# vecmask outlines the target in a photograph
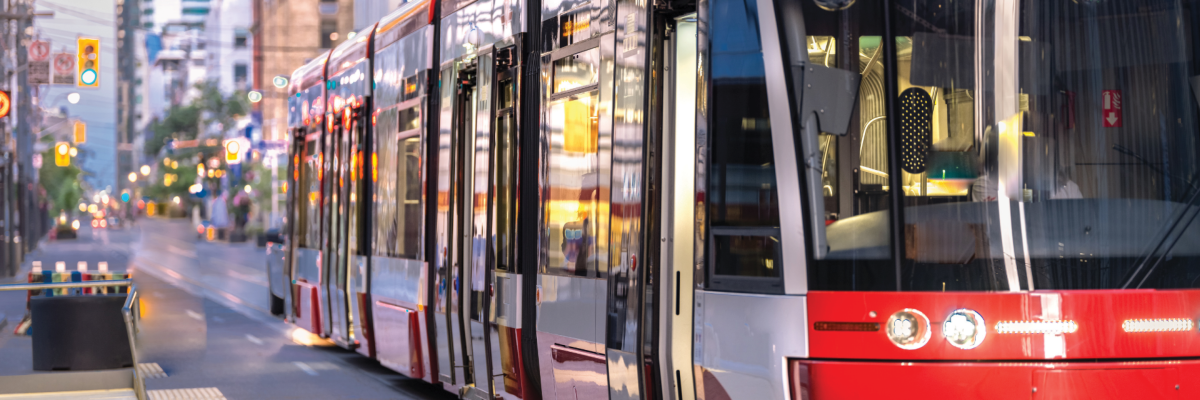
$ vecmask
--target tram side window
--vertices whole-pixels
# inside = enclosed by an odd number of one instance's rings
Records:
[[[554,91],[547,107],[548,113],[547,128],[550,146],[547,161],[549,171],[548,188],[549,192],[544,207],[548,250],[547,264],[543,266],[543,273],[587,277],[599,277],[597,246],[598,218],[600,199],[598,146],[599,130],[597,70],[599,63],[599,49],[591,49],[553,61]]]
[[[418,253],[421,218],[420,165],[420,105],[400,110],[392,108],[380,112],[377,117],[376,134],[377,169],[376,188],[377,222],[375,226],[375,254],[392,257],[415,258]]]
[[[782,288],[777,279],[771,279],[769,283],[747,283],[739,278],[777,278],[781,276],[782,267],[779,249],[779,225],[778,196],[763,56],[759,34],[757,2],[750,0],[712,0],[710,4],[711,23],[708,34],[711,70],[710,164],[707,183],[709,230],[710,286],[716,289],[781,292]]]
[[[516,212],[515,204],[516,184],[516,136],[514,98],[515,85],[512,78],[501,80],[497,87],[497,95],[495,133],[493,163],[493,183],[492,188],[493,204],[493,251],[495,255],[495,268],[504,271],[516,272],[515,254]]]

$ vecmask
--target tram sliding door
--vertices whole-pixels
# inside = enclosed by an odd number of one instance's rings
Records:
[[[470,193],[470,199],[464,198],[464,212],[461,256],[464,261],[463,282],[469,285],[460,292],[467,296],[460,304],[465,308],[460,312],[464,317],[464,332],[469,335],[465,349],[465,359],[470,373],[467,383],[474,385],[466,391],[467,397],[492,398],[491,383],[484,384],[492,374],[490,366],[493,333],[487,308],[490,302],[489,288],[491,277],[487,249],[490,226],[488,205],[489,183],[490,122],[491,112],[493,54],[486,51],[477,57],[474,71],[467,70],[460,73],[462,101],[457,104],[463,107],[457,110],[456,120],[462,121],[461,130],[463,141],[463,194]]]
[[[331,114],[330,118],[336,118],[336,127],[330,141],[334,144],[334,156],[331,166],[330,177],[332,213],[330,247],[324,283],[329,305],[326,315],[330,323],[329,338],[341,347],[353,348],[354,340],[350,297],[354,292],[350,287],[348,268],[362,260],[357,256],[359,247],[357,231],[360,225],[360,210],[358,206],[358,160],[364,131],[361,121],[361,110],[348,104],[338,115]]]
[[[340,291],[339,278],[346,255],[346,198],[345,189],[346,179],[346,152],[350,145],[350,136],[341,122],[341,114],[334,112],[326,116],[330,129],[326,149],[326,177],[325,184],[326,192],[324,225],[327,233],[322,261],[322,327],[321,336],[329,338],[342,347],[346,346],[345,336],[346,326],[344,319],[345,312],[344,291]]]
[[[458,63],[451,62],[444,65],[440,73],[440,107],[437,167],[437,212],[436,253],[437,267],[436,271],[435,322],[439,380],[452,392],[456,386],[463,385],[467,371],[462,369],[464,365],[462,330],[459,310],[461,285],[460,235],[463,216],[462,184],[462,122],[458,110],[462,108],[462,103],[471,104],[470,99],[463,101],[470,93],[463,93],[462,86],[471,87],[474,81],[468,81],[469,85],[460,84]]]
[[[324,196],[323,186],[324,176],[322,134],[318,131],[307,135],[303,140],[299,154],[301,162],[294,173],[298,174],[296,192],[297,199],[295,223],[295,246],[294,257],[291,261],[294,269],[292,313],[296,325],[315,334],[321,334],[321,311],[320,290],[323,241],[324,230],[322,220],[324,214],[322,205]]]
[[[496,51],[492,125],[489,210],[491,220],[487,248],[491,276],[488,292],[490,303],[486,309],[489,313],[491,344],[488,354],[490,358],[487,364],[491,366],[489,388],[493,396],[527,398],[524,371],[521,364],[520,349],[521,310],[522,298],[521,270],[517,262],[517,210],[516,203],[518,164],[518,132],[516,114],[519,68],[513,64],[518,58],[516,48],[510,47]]]

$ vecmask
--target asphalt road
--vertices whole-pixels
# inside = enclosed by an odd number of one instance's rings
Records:
[[[141,330],[137,341],[141,363],[157,363],[168,376],[145,380],[149,390],[216,388],[228,399],[445,399],[456,398],[439,387],[399,375],[356,353],[338,348],[303,345],[293,338],[293,327],[270,315],[264,250],[251,243],[235,244],[201,241],[186,220],[142,219],[134,228],[101,230],[81,229],[79,239],[47,242],[28,257],[23,269],[28,270],[30,261],[41,260],[45,269],[53,268],[54,261],[66,261],[70,271],[78,261],[108,261],[110,270],[131,269],[143,299]],[[29,374],[30,346],[28,337],[13,337],[12,330],[24,309],[24,293],[0,293],[0,313],[8,314],[9,326],[0,331],[0,375]]]

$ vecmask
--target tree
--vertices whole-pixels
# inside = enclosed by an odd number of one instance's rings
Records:
[[[153,138],[144,145],[145,153],[151,155],[158,154],[168,140],[188,140],[195,139],[199,131],[200,113],[200,108],[190,104],[189,105],[172,107],[162,119],[152,121],[149,128],[154,134]]]
[[[64,167],[57,166],[54,162],[54,149],[51,145],[50,148],[42,153],[43,160],[47,160],[39,170],[39,181],[45,191],[51,207],[50,211],[51,215],[56,215],[63,211],[71,212],[79,203],[82,198],[84,191],[80,184],[80,179],[84,174],[78,166],[78,159],[73,159],[71,165]]]
[[[227,96],[221,92],[215,79],[197,83],[196,87],[201,95],[191,103],[206,113],[205,124],[219,123],[222,129],[230,129],[235,123],[237,119],[247,114],[249,109],[244,91],[237,91]]]
[[[234,125],[237,119],[247,114],[249,109],[244,92],[235,92],[227,96],[222,94],[215,80],[204,81],[195,85],[199,95],[187,104],[170,108],[162,118],[154,120],[148,128],[155,134],[144,146],[147,155],[157,155],[169,140],[196,140],[201,134],[201,127],[217,123],[224,129],[228,129]]]

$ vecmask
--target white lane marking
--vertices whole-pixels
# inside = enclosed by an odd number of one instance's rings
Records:
[[[227,399],[216,387],[207,387],[205,388],[173,389],[151,390],[147,391],[147,395],[150,400],[225,400]]]
[[[167,248],[169,252],[173,253],[187,257],[195,258],[198,254],[193,250],[189,250],[181,249],[177,247],[172,245],[168,245]]]
[[[254,276],[248,275],[231,269],[227,271],[227,275],[232,277],[238,279],[265,287],[269,286],[266,278],[262,276]]]
[[[250,334],[246,334],[245,337],[251,342],[257,345],[261,345],[265,343],[261,339],[254,336]]]
[[[188,309],[189,310],[185,310],[186,314],[190,317],[198,321],[204,321],[204,316],[192,310]]]
[[[154,378],[164,378],[168,376],[158,363],[139,363],[137,369],[139,374],[143,379]]]
[[[318,375],[317,371],[303,362],[296,361],[293,364],[306,373],[311,376],[316,376]]]

